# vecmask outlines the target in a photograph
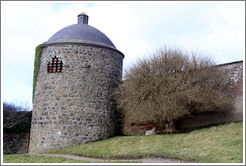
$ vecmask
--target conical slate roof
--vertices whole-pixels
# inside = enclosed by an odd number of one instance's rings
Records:
[[[47,44],[57,43],[68,42],[82,43],[99,45],[109,47],[116,49],[116,48],[109,38],[103,33],[97,29],[89,25],[88,24],[88,16],[84,13],[82,13],[78,15],[78,24],[71,25],[64,28],[55,33],[47,42]]]

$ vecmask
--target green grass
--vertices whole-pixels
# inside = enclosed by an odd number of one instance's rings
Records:
[[[178,158],[188,160],[193,160],[204,163],[243,163],[243,122],[237,122],[196,130],[188,133],[180,134],[150,135],[152,136],[122,136],[114,137],[104,140],[57,150],[49,153],[78,155],[97,157],[110,159],[131,158],[138,158],[158,156]]]
[[[54,157],[36,156],[31,156],[26,154],[24,155],[17,154],[15,155],[4,155],[3,158],[3,162],[6,163],[91,163],[88,161],[74,160],[70,160],[63,157]]]
[[[62,149],[51,152],[49,153],[64,154],[77,155],[95,157],[110,159],[129,159],[149,157],[169,157],[178,158],[186,160],[193,160],[204,163],[243,163],[243,122],[237,122],[196,130],[188,133],[144,136],[122,136],[114,137],[104,140],[76,146]],[[91,161],[71,160],[62,157],[47,157],[41,156],[19,155],[4,155],[3,158],[4,163],[88,163]],[[106,161],[107,163],[112,162],[117,163],[117,162],[121,163],[124,161]],[[123,162],[129,162],[128,160]]]
[[[62,157],[54,157],[36,156],[32,156],[25,154],[17,154],[13,155],[4,155],[3,158],[3,163],[93,163],[93,162],[88,161],[84,160],[73,160]],[[111,163],[128,163],[132,162],[136,163],[138,161],[106,161],[104,162]],[[94,162],[94,163],[98,163],[99,162]]]

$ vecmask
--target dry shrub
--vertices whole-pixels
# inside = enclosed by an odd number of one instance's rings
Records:
[[[148,60],[141,60],[127,71],[125,75],[125,79],[118,90],[117,100],[120,106],[123,111],[124,121],[130,123],[138,123],[150,121],[161,123],[163,122],[167,123],[165,132],[175,132],[174,122],[180,118],[195,112],[200,112],[225,110],[231,103],[231,98],[227,93],[228,85],[230,85],[230,80],[228,76],[228,72],[221,68],[215,66],[215,63],[210,59],[197,56],[197,54],[185,52],[179,49],[167,48],[165,47],[154,54],[152,58]]]
[[[32,113],[27,105],[22,105],[20,106],[10,103],[3,102],[3,129],[4,133],[9,133],[7,132],[14,133],[25,132],[29,130],[31,125],[31,121]]]

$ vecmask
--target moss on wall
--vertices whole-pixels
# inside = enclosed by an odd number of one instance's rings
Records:
[[[45,42],[42,44],[40,44],[36,47],[35,52],[34,68],[33,83],[33,94],[32,98],[34,99],[35,88],[36,86],[37,77],[39,70],[41,62],[41,56],[43,49],[45,46]]]

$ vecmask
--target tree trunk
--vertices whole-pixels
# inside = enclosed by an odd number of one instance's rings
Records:
[[[164,131],[162,132],[167,133],[169,134],[170,133],[176,133],[179,131],[175,129],[175,122],[173,121],[166,121],[166,127]]]

